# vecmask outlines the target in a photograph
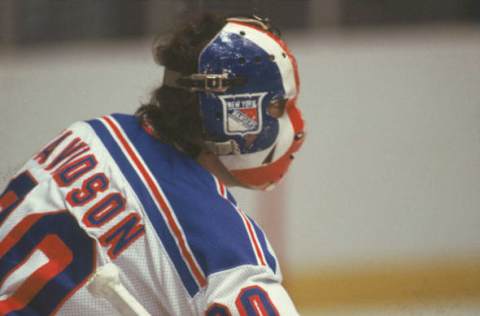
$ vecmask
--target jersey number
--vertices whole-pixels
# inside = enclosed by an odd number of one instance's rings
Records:
[[[236,304],[238,311],[241,316],[279,316],[277,309],[271,301],[267,292],[258,286],[251,286],[246,288],[242,289],[236,300]],[[206,313],[206,316],[230,316],[231,314],[229,310],[226,306],[217,303],[210,306]]]
[[[25,217],[8,232],[0,242],[0,315],[6,315],[10,313],[17,315],[49,315],[53,313],[88,280],[95,267],[95,242],[81,229],[76,220],[69,212],[64,210],[38,213],[34,213],[32,209],[29,215]],[[28,172],[24,172],[11,181],[6,190],[0,197],[0,229],[9,215],[11,215],[37,183]]]

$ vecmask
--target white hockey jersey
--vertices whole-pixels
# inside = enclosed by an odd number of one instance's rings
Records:
[[[85,122],[76,123],[47,145],[26,164],[11,181],[0,198],[0,315],[119,315],[110,302],[89,292],[86,286],[97,268],[113,262],[120,270],[121,283],[151,315],[200,315],[213,316],[236,315],[298,315],[282,284],[277,260],[262,230],[238,206],[224,185],[196,162],[169,145],[160,143],[145,131],[134,116],[116,114]]]

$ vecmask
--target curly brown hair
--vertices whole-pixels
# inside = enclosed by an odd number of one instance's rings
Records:
[[[153,128],[155,136],[162,142],[171,144],[191,157],[196,158],[204,147],[205,135],[202,124],[197,94],[180,88],[161,86],[154,90],[148,103],[142,105],[135,113],[142,124],[147,123]],[[225,25],[225,18],[211,14],[205,14],[196,18],[191,19],[167,40],[154,45],[154,58],[160,64],[171,70],[187,75],[195,73],[198,67],[198,57],[202,50],[207,44]]]

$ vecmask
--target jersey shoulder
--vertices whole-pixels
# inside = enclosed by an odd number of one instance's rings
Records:
[[[237,205],[232,196],[218,179],[209,174],[210,184],[207,180],[201,190],[194,187],[186,187],[180,191],[167,189],[166,193],[178,219],[184,229],[185,234],[191,245],[200,265],[207,275],[245,265],[254,265],[263,266],[275,273],[277,268],[276,259],[261,228]]]
[[[115,114],[88,122],[103,143],[130,185],[136,193],[144,211],[187,289],[192,296],[206,283],[206,279],[212,274],[244,265],[262,266],[266,269],[275,273],[277,269],[277,262],[265,236],[259,226],[238,207],[233,197],[219,180],[193,160],[170,145],[162,143],[147,133],[134,116]]]

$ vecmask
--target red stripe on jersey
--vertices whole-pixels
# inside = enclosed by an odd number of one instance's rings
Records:
[[[151,190],[156,200],[161,205],[161,210],[167,220],[167,223],[174,234],[176,238],[182,254],[197,281],[201,287],[207,286],[206,279],[193,258],[193,255],[188,248],[184,237],[173,216],[173,212],[169,207],[165,199],[151,176],[137,155],[127,141],[120,130],[111,118],[106,116],[102,118],[107,122],[108,126],[112,129],[115,135],[120,142],[124,149],[132,160],[136,168],[141,174],[148,186]]]
[[[225,185],[221,182],[219,182],[220,188],[220,194],[225,198],[227,198],[226,194],[226,190]]]
[[[237,209],[240,214],[244,220],[245,223],[248,231],[249,236],[254,246],[254,247],[257,257],[262,265],[265,266],[266,264],[265,258],[262,250],[259,244],[258,238],[253,228],[253,226],[249,219],[242,211]]]
[[[223,198],[228,200],[228,196],[226,187],[225,186],[216,176],[212,174],[213,177],[217,188],[217,190],[220,196],[224,197]]]

